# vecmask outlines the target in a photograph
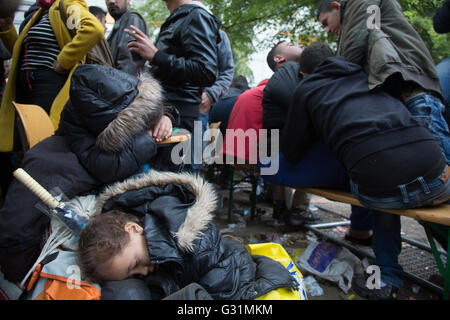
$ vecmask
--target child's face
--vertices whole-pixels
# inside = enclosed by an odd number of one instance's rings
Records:
[[[146,243],[142,227],[135,223],[130,222],[125,225],[125,230],[130,234],[130,241],[119,254],[111,258],[100,266],[100,273],[102,276],[103,280],[122,280],[130,277],[134,275],[141,275],[146,276],[148,273],[156,270],[158,266],[150,263],[150,260]]]

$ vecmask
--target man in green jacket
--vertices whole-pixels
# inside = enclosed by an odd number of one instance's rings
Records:
[[[412,115],[426,120],[430,131],[437,140],[447,160],[450,164],[450,135],[448,126],[443,116],[444,109],[442,91],[435,65],[429,52],[420,36],[406,19],[398,2],[391,0],[323,0],[317,11],[317,19],[328,32],[339,35],[337,55],[345,57],[351,61],[362,66],[368,75],[370,89],[382,87],[396,97],[402,100]]]

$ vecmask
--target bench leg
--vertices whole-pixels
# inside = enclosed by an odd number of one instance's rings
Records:
[[[255,215],[256,207],[256,202],[257,198],[256,193],[257,192],[258,180],[256,176],[252,174],[250,177],[252,186],[252,191],[250,195],[251,211],[250,220],[253,221]]]
[[[437,229],[433,224],[424,221],[420,221],[424,228],[426,232],[428,240],[432,249],[433,254],[435,259],[440,273],[444,279],[444,292],[443,296],[444,300],[449,300],[450,284],[450,229],[445,236],[444,231]],[[447,238],[448,245],[447,246],[447,258],[446,267],[444,264],[437,249],[435,241],[430,231],[432,229],[437,232],[443,236]]]
[[[233,202],[234,183],[234,177],[235,169],[232,167],[230,167],[229,178],[229,192],[228,211],[228,224],[231,223],[232,204]]]

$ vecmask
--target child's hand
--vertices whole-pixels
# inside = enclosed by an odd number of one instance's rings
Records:
[[[159,142],[166,139],[170,137],[172,133],[172,123],[169,117],[168,117],[164,115],[162,117],[152,132],[152,136],[155,141]]]

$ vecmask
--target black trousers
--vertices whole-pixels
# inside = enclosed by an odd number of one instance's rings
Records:
[[[16,99],[18,103],[29,104],[35,104],[41,106],[49,114],[53,102],[55,98],[65,84],[68,75],[61,75],[50,69],[43,68],[39,69],[24,71],[20,71],[16,86],[17,93],[16,94]]]

